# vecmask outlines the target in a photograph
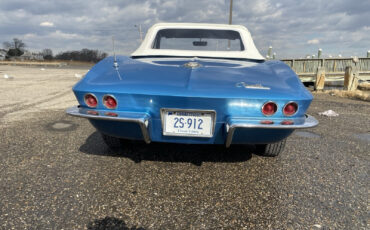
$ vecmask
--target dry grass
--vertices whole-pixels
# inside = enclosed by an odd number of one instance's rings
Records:
[[[25,66],[60,66],[65,65],[67,64],[62,62],[46,61],[0,61],[0,64],[4,65],[8,65]]]
[[[329,94],[333,96],[336,96],[344,98],[356,99],[366,101],[370,101],[370,92],[358,90],[354,91],[350,91],[340,90],[334,89],[336,90],[329,90],[318,92],[314,92],[320,94],[320,93]]]
[[[358,89],[363,90],[368,90],[369,92],[370,88],[370,82],[363,82],[358,85]]]
[[[0,61],[0,65],[6,65],[25,66],[58,66],[58,67],[67,65],[72,66],[93,66],[95,63],[90,62],[74,61],[54,60],[52,61]]]

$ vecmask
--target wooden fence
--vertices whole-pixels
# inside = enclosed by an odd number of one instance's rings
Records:
[[[303,82],[315,82],[318,71],[319,68],[324,69],[326,77],[324,81],[343,81],[346,67],[350,66],[358,71],[359,75],[359,79],[364,80],[370,80],[370,58],[328,58],[326,59],[283,59],[282,61],[291,67],[297,74]]]

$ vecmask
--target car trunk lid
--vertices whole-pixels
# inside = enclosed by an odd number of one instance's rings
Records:
[[[147,58],[135,59],[127,58],[119,62],[119,69],[116,71],[113,67],[112,63],[106,61],[105,65],[111,65],[104,68],[94,68],[89,74],[94,76],[89,76],[89,83],[93,85],[98,89],[105,89],[109,84],[109,89],[113,92],[120,92],[140,94],[165,95],[192,97],[211,97],[234,98],[242,97],[259,98],[271,98],[275,97],[284,98],[290,98],[293,94],[297,97],[301,96],[302,90],[298,87],[292,87],[297,80],[295,76],[287,77],[282,81],[275,71],[267,62],[263,62],[217,59],[189,58]],[[104,77],[98,77],[103,73]],[[100,73],[102,69],[106,70]]]

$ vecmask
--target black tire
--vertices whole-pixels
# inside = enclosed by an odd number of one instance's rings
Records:
[[[257,154],[268,157],[275,157],[279,155],[284,150],[286,142],[286,139],[283,140],[279,142],[268,144],[260,144],[256,145],[256,150]]]
[[[112,150],[117,150],[121,148],[122,146],[122,140],[119,138],[103,134],[102,132],[101,134],[103,139],[106,145]]]

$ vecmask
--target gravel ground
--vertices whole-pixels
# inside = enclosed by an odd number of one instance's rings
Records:
[[[54,79],[55,89],[44,87],[50,94],[60,92],[54,96],[44,97],[37,103],[42,92],[34,92],[35,98],[20,100],[15,104],[0,103],[0,228],[7,229],[206,229],[369,229],[369,193],[370,127],[370,103],[346,99],[321,94],[317,94],[308,112],[320,120],[319,126],[309,130],[296,131],[288,140],[285,152],[277,158],[267,158],[255,155],[253,146],[234,146],[227,151],[223,146],[151,144],[135,143],[118,152],[109,151],[100,136],[86,120],[67,116],[62,108],[74,103],[72,93],[67,89],[76,82],[73,68],[63,80]],[[339,113],[338,117],[324,117],[316,114],[329,109]],[[23,92],[0,92],[1,100],[9,94],[23,96]],[[0,80],[0,88],[6,89],[10,81]],[[9,67],[0,66],[0,72]],[[60,102],[65,104],[52,107]]]

